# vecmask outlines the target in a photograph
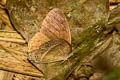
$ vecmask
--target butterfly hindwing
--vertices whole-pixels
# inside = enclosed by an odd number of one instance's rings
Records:
[[[57,61],[64,60],[64,58],[66,58],[69,54],[71,52],[71,48],[70,44],[66,41],[62,39],[53,39],[55,40],[51,40],[41,45],[40,48],[30,53],[29,54],[29,60],[33,61],[34,64],[38,63],[36,64],[45,63],[56,62]]]

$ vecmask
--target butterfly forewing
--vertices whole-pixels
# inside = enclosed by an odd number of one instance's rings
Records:
[[[36,33],[38,34],[34,34],[36,35],[29,41],[28,46],[28,52],[30,52],[34,50],[39,49],[40,45],[41,45],[50,40],[49,38],[40,32]]]
[[[56,40],[51,40],[41,45],[40,48],[34,51],[29,54],[29,60],[33,61],[34,63],[32,64],[41,63],[47,63],[54,62],[58,61],[63,60],[68,56],[71,51],[71,49],[70,44],[66,41],[62,39],[54,39]]]
[[[53,39],[59,38],[64,39],[70,43],[71,43],[71,36],[69,26],[67,21],[64,15],[60,9],[56,8],[54,9],[48,13],[48,14],[44,20],[42,24],[41,31],[41,32],[47,36],[48,38]]]

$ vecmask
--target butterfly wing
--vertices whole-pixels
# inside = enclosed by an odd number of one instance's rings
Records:
[[[39,63],[42,62],[53,62],[61,60],[65,60],[63,59],[68,56],[71,51],[71,45],[70,47],[71,39],[70,30],[66,19],[63,13],[59,9],[55,8],[56,9],[51,10],[46,17],[43,22],[42,25],[40,32],[36,33],[36,34],[30,41],[28,47],[30,53],[29,54],[29,60],[33,60],[39,62]]]
[[[51,40],[41,45],[39,49],[32,51],[34,52],[29,53],[29,60],[34,62],[31,63],[35,64],[46,63],[54,62],[58,61],[63,60],[68,56],[72,49],[71,48],[70,44],[66,41],[62,39],[53,39],[55,40]]]
[[[65,40],[69,42],[70,44],[71,42],[71,36],[69,26],[67,21],[64,15],[60,9],[56,8],[52,10],[51,10],[48,14],[44,20],[42,24],[41,31],[42,33],[46,35],[49,39],[53,39],[60,38]]]
[[[28,51],[30,52],[34,50],[39,49],[40,45],[41,45],[50,40],[56,39],[59,38],[63,39],[70,43],[71,43],[71,38],[70,29],[67,21],[64,15],[60,9],[56,8],[52,10],[48,13],[48,14],[44,20],[42,24],[42,26],[40,30],[40,32],[36,33],[34,37],[29,41],[28,47]]]

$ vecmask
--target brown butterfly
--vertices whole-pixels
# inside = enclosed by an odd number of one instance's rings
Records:
[[[56,8],[52,10],[48,13],[48,14],[44,20],[42,24],[42,26],[40,30],[40,32],[36,33],[34,37],[29,41],[28,47],[28,51],[30,52],[34,50],[39,49],[40,45],[41,45],[46,42],[50,40],[56,39],[59,38],[63,39],[67,41],[71,44],[71,36],[69,26],[67,21],[64,15],[60,9]]]
[[[63,60],[68,56],[71,51],[71,45],[70,47],[71,42],[71,38],[70,29],[67,21],[64,15],[60,9],[56,8],[52,10],[48,13],[48,14],[44,20],[42,24],[42,26],[40,30],[40,32],[36,33],[34,37],[29,41],[28,47],[29,55],[28,59],[31,61],[32,61],[33,64],[54,62],[57,61]]]

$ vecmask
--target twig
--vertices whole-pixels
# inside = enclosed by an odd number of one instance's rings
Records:
[[[6,30],[0,30],[0,32],[4,32],[13,33],[18,33],[16,31],[12,31]]]
[[[38,73],[34,73],[25,71],[16,70],[13,68],[9,68],[9,69],[6,67],[1,67],[0,65],[0,70],[2,70],[10,72],[16,73],[29,76],[36,77],[40,78],[43,77],[43,74]]]
[[[12,52],[16,54],[17,55],[22,55],[26,56],[26,53],[21,52],[13,49],[12,48],[8,48],[4,46],[1,44],[0,45],[1,47],[6,50],[10,52]]]
[[[17,43],[25,44],[27,42],[24,40],[16,39],[8,38],[4,38],[0,37],[1,42],[2,41],[5,41]]]

